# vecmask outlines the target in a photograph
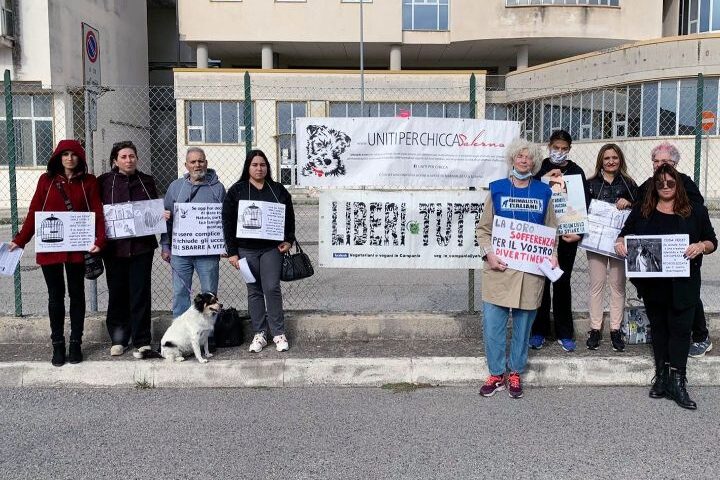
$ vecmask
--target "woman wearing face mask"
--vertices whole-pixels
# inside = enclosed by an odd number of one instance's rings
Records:
[[[526,140],[518,139],[507,146],[506,155],[511,172],[510,177],[490,183],[490,189],[476,233],[477,241],[484,254],[485,264],[482,277],[483,317],[483,331],[488,367],[490,375],[479,391],[482,396],[490,397],[497,391],[507,388],[511,398],[521,398],[523,394],[520,377],[526,366],[528,353],[528,342],[531,327],[540,303],[545,283],[544,277],[511,269],[493,252],[491,241],[494,215],[552,227],[556,227],[556,218],[551,203],[551,190],[549,186],[531,177],[539,167],[537,159],[541,156],[539,148]],[[509,361],[506,362],[506,340],[508,316],[511,310],[513,322]],[[554,256],[551,263],[554,268],[558,264]]]
[[[591,328],[586,344],[588,349],[596,351],[602,338],[603,300],[605,284],[609,276],[610,294],[610,337],[613,350],[620,352],[624,351],[625,346],[620,329],[625,307],[625,270],[624,261],[587,250],[590,279],[590,292],[589,307]],[[620,210],[632,208],[637,198],[637,185],[628,174],[624,155],[618,144],[606,144],[599,150],[594,174],[588,181],[589,192],[592,199],[610,203]]]
[[[133,356],[137,358],[144,358],[151,353],[151,275],[154,250],[159,246],[154,234],[144,236],[109,240],[103,256],[109,295],[106,323],[112,344],[110,352],[112,356],[122,355],[127,349],[131,339],[134,347]],[[154,178],[138,170],[137,165],[138,160],[136,147],[131,141],[123,141],[113,145],[110,156],[111,170],[98,178],[103,204],[113,204],[144,200],[157,199],[158,195]]]
[[[559,237],[557,252],[559,266],[564,273],[558,280],[553,283],[546,279],[542,302],[532,328],[532,334],[529,341],[531,349],[541,349],[550,333],[551,285],[553,290],[552,299],[552,307],[556,338],[563,349],[568,352],[574,351],[576,347],[574,336],[572,313],[571,276],[579,241],[581,237],[576,234],[566,234]],[[586,197],[586,204],[589,203],[589,197],[587,183],[584,172],[581,167],[568,158],[572,143],[572,139],[569,133],[563,130],[558,130],[553,132],[549,140],[549,148],[550,156],[543,161],[539,170],[535,175],[535,179],[540,180],[543,176],[576,175],[581,175]]]

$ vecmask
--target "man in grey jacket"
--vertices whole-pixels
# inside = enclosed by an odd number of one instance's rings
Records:
[[[226,193],[225,187],[218,179],[216,173],[213,169],[208,169],[208,164],[204,151],[197,147],[189,147],[186,153],[185,165],[187,172],[184,176],[172,182],[169,187],[164,198],[165,209],[171,214],[167,224],[167,233],[161,234],[162,258],[171,264],[173,272],[173,302],[172,306],[173,318],[178,317],[189,308],[191,301],[191,288],[193,271],[197,272],[202,291],[217,294],[219,275],[219,263],[220,255],[181,255],[172,251],[172,243],[174,212],[176,203],[222,204]],[[217,222],[221,229],[220,218]]]

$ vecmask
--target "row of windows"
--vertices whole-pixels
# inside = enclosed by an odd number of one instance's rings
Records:
[[[680,7],[680,34],[690,34],[720,30],[720,0],[683,0]]]
[[[694,135],[697,111],[697,79],[682,79],[636,84],[616,88],[592,91],[515,103],[507,106],[506,119],[521,121],[526,138],[539,142],[545,141],[553,130],[560,128],[567,129],[575,139],[606,139],[686,135]],[[718,112],[718,78],[707,78],[704,83],[702,111]],[[717,127],[710,134],[717,134]],[[499,113],[495,108],[492,113]]]
[[[48,95],[13,95],[13,104],[14,134],[15,138],[17,166],[39,166],[46,165],[53,149],[53,134],[52,97]],[[6,148],[7,143],[6,120],[4,107],[0,111],[0,165],[8,165],[8,158]],[[0,97],[2,101],[1,105],[4,105],[4,98]]]

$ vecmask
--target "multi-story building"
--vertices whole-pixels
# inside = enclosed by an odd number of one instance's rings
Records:
[[[177,0],[179,38],[196,52],[198,69],[177,69],[175,77],[179,153],[191,144],[201,145],[218,158],[237,159],[242,155],[246,138],[272,155],[284,183],[294,184],[293,117],[378,115],[469,116],[471,98],[477,102],[476,117],[521,121],[525,136],[544,143],[552,129],[567,128],[576,140],[575,156],[589,171],[600,144],[612,141],[623,145],[639,177],[649,175],[649,148],[663,138],[677,142],[687,157],[694,153],[698,74],[703,73],[702,109],[717,113],[720,39],[713,31],[720,30],[720,0],[362,0],[225,0]],[[360,57],[361,23],[365,90],[361,93]],[[717,129],[713,127],[705,152],[713,150]],[[712,178],[703,180],[703,188],[714,195]],[[474,98],[470,91],[470,74],[475,73]],[[236,161],[226,168],[229,175],[237,173]],[[692,171],[692,160],[680,165]],[[360,98],[364,92],[364,111],[360,111]],[[246,133],[248,121],[252,122],[250,136]],[[246,104],[245,91],[252,99]]]

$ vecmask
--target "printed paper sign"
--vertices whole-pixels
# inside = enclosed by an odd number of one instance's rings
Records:
[[[619,259],[623,259],[615,254],[614,245],[616,240],[630,213],[630,210],[618,210],[614,204],[594,199],[592,199],[590,203],[588,214],[588,231],[581,241],[580,247],[586,250]]]
[[[238,207],[236,238],[248,238],[284,241],[285,211],[285,204],[261,201],[240,200]]]
[[[413,191],[327,190],[320,194],[319,263],[322,268],[342,268],[469,269],[482,268],[482,254],[476,242],[475,231],[482,213],[486,191]]]
[[[184,256],[221,255],[225,253],[224,239],[222,225],[222,204],[216,203],[175,203],[173,215],[172,250],[172,255]]]
[[[95,214],[91,212],[60,211],[54,212],[43,211],[35,213],[35,250],[39,253],[79,251],[88,251],[95,244]]]
[[[7,243],[0,243],[0,276],[12,276],[14,273],[19,263],[25,249],[17,247],[11,252]]]
[[[492,239],[492,247],[495,254],[507,264],[509,268],[537,275],[544,276],[539,266],[546,259],[550,260],[555,247],[556,237],[556,230],[546,226],[524,221],[495,216],[493,220]]]
[[[626,277],[631,278],[676,277],[690,277],[690,261],[683,256],[689,244],[689,237],[686,233],[679,235],[659,235],[627,236],[625,241],[628,253],[625,264],[626,268]]]
[[[139,201],[105,205],[104,210],[106,234],[109,239],[114,239],[146,236],[166,232],[167,226],[164,217],[164,204],[162,199],[155,199],[151,200]]]
[[[550,186],[553,192],[552,199],[554,208],[558,221],[558,235],[571,234],[582,234],[587,232],[588,228],[588,223],[585,199],[585,192],[581,175],[561,175],[556,177],[542,176],[542,181]]]
[[[361,186],[375,186],[405,188],[430,187],[435,188],[486,187],[490,182],[507,176],[508,167],[505,157],[506,146],[520,135],[519,122],[467,119],[374,117],[370,118],[319,118],[305,117],[296,119],[296,143],[299,185],[316,187]]]

